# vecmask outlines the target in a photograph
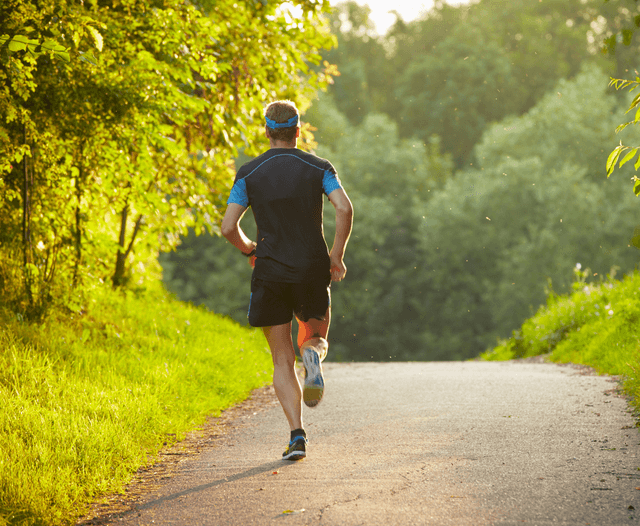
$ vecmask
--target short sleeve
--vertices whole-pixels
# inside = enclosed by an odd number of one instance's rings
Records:
[[[341,189],[342,187],[341,183],[335,171],[329,170],[325,170],[323,178],[323,190],[327,196],[332,192],[337,189]]]
[[[249,206],[249,201],[246,187],[246,183],[244,178],[236,180],[233,186],[226,204],[236,203],[246,208]]]

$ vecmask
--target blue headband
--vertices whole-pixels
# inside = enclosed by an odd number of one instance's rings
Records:
[[[266,117],[265,118],[267,127],[272,129],[292,127],[298,125],[298,115],[291,118],[286,122],[282,123],[278,123],[275,121]]]

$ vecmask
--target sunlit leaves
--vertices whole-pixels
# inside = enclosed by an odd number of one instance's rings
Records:
[[[606,166],[607,170],[607,176],[610,176],[614,170],[617,163],[621,155],[624,151],[629,149],[621,144],[612,151],[607,160]]]
[[[100,3],[47,0],[39,3],[24,2],[0,21],[0,60],[11,62],[0,73],[0,109],[7,119],[0,126],[0,175],[5,174],[10,187],[0,189],[3,195],[20,188],[21,162],[30,152],[34,153],[28,169],[34,174],[33,201],[43,213],[32,217],[34,239],[44,239],[51,230],[62,233],[55,257],[61,282],[74,267],[84,274],[106,280],[112,272],[116,252],[129,253],[125,273],[142,276],[152,265],[158,248],[171,249],[189,226],[216,231],[233,173],[233,159],[242,145],[247,152],[258,151],[263,143],[263,109],[267,100],[278,97],[295,99],[303,110],[312,91],[330,80],[307,66],[319,60],[318,50],[334,42],[317,15],[330,8],[327,2],[296,1],[305,16],[287,33],[285,17],[275,12],[282,1],[268,2],[201,1],[198,5],[171,0],[153,6],[142,0]],[[21,239],[14,235],[21,227],[19,209],[2,207],[0,238]]]
[[[634,159],[640,150],[640,146],[632,148],[625,146],[621,143],[609,154],[606,164],[607,178],[611,175],[617,167],[620,168],[628,162]],[[609,85],[617,90],[624,90],[633,91],[640,86],[640,76],[634,80],[622,79],[611,79]],[[620,125],[616,129],[616,134],[629,126],[640,122],[640,93],[633,99],[626,113],[630,112],[637,108],[634,120]],[[633,191],[636,196],[640,195],[640,184],[637,177],[633,177],[634,184]],[[636,172],[640,167],[640,155],[634,166]],[[622,153],[629,150],[623,158]]]
[[[8,50],[13,53],[24,51],[36,58],[43,54],[48,53],[56,57],[69,62],[70,58],[69,50],[54,40],[46,40],[42,43],[40,40],[27,37],[19,34],[15,35],[10,39],[9,35],[4,34],[0,38],[0,47],[6,44]]]
[[[103,38],[100,32],[94,27],[90,25],[87,26],[87,31],[90,33],[93,38],[95,45],[95,46],[98,51],[102,51],[103,47]]]
[[[640,149],[637,147],[632,149],[624,156],[624,157],[620,162],[619,166],[621,167],[629,161],[633,159],[638,151]]]

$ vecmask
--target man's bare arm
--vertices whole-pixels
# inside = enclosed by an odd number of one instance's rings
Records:
[[[248,238],[240,226],[240,221],[247,209],[247,208],[235,203],[230,203],[228,206],[222,221],[221,232],[224,237],[244,254],[249,254],[255,248],[256,244]]]
[[[332,248],[330,252],[331,264],[331,277],[333,281],[341,281],[345,276],[347,270],[343,260],[344,254],[350,235],[352,229],[353,215],[353,206],[347,195],[343,189],[339,188],[330,193],[328,197],[330,201],[336,210],[336,227],[335,236]]]

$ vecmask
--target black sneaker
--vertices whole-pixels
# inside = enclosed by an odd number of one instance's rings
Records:
[[[306,457],[306,449],[307,439],[303,436],[295,436],[295,438],[289,442],[289,444],[283,454],[282,459],[285,460],[300,460]]]
[[[317,351],[312,347],[306,347],[302,357],[305,370],[305,378],[303,390],[303,399],[305,404],[309,407],[315,407],[322,400],[324,389],[324,381],[320,357]]]

